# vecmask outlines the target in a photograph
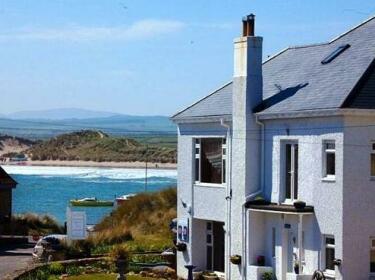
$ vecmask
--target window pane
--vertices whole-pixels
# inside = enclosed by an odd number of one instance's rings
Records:
[[[294,199],[297,199],[298,197],[298,145],[294,145]]]
[[[372,150],[375,150],[375,143],[373,143],[372,146]]]
[[[199,148],[195,148],[195,154],[197,155],[201,154],[200,153],[199,149],[200,150]]]
[[[212,242],[212,235],[211,234],[207,234],[206,237],[206,243],[211,244]]]
[[[332,237],[326,237],[326,244],[335,245],[335,239]]]
[[[333,248],[326,248],[326,269],[334,270],[334,265],[333,260],[334,262],[335,249]]]
[[[371,176],[375,176],[375,154],[371,154]]]
[[[335,148],[335,143],[326,143],[325,147],[326,145],[326,149],[334,150]]]
[[[335,175],[335,153],[326,153],[326,175]]]
[[[199,159],[195,159],[195,181],[199,181]]]
[[[209,221],[206,225],[206,229],[208,230],[212,230],[212,223],[210,222]]]
[[[224,184],[226,181],[226,161],[227,160],[223,159],[223,164],[222,169],[223,167],[223,173],[222,171],[223,175],[223,176],[222,180]]]
[[[208,139],[201,139],[201,182],[210,183],[222,183],[222,139],[220,138],[216,139],[212,138],[212,139],[206,138]]]
[[[286,146],[286,159],[285,176],[286,180],[285,182],[286,186],[285,193],[285,197],[286,199],[290,199],[291,197],[291,146],[292,145],[288,144]]]
[[[207,250],[206,255],[207,253],[206,260],[206,269],[208,270],[212,270],[212,246],[207,246]]]
[[[371,250],[370,255],[370,271],[371,273],[375,273],[375,250]]]

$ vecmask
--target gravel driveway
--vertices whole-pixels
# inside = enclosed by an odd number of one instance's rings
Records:
[[[25,269],[28,265],[32,263],[32,255],[31,257],[33,245],[23,244],[13,244],[11,245],[0,245],[0,279],[4,280],[7,279],[8,275],[17,271]]]

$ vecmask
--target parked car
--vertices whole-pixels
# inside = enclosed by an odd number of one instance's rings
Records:
[[[33,258],[40,260],[44,260],[48,261],[57,260],[63,259],[63,243],[66,239],[67,237],[66,235],[58,234],[54,234],[52,235],[48,235],[39,239],[34,248],[32,254]]]

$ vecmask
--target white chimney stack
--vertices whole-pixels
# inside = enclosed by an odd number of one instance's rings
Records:
[[[232,114],[232,125],[233,129],[232,136],[232,179],[231,183],[232,187],[231,236],[231,240],[242,240],[242,220],[242,205],[244,204],[246,197],[260,189],[261,151],[261,145],[260,128],[256,121],[253,109],[262,102],[263,81],[262,76],[262,44],[263,38],[254,35],[254,22],[255,16],[252,14],[243,18],[242,25],[242,36],[234,40],[234,64]],[[230,254],[232,255],[237,254],[242,255],[242,243],[238,242],[233,245]],[[240,279],[240,270],[233,270],[230,271],[232,279]]]

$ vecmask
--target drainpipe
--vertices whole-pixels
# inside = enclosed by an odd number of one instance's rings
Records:
[[[226,172],[226,177],[227,175],[226,181],[227,183],[226,194],[226,238],[227,250],[228,256],[226,256],[226,279],[230,279],[231,266],[229,257],[231,253],[231,212],[232,186],[231,182],[232,166],[232,138],[230,134],[230,130],[231,128],[230,124],[225,123],[224,118],[220,118],[220,125],[227,129],[227,155],[226,162],[228,166],[228,172]]]
[[[242,245],[243,243],[242,250],[243,248],[242,256],[243,260],[242,267],[242,280],[246,280],[247,266],[247,243],[248,239],[246,234],[248,230],[248,220],[249,215],[247,210],[245,206],[247,202],[251,200],[257,196],[263,193],[264,190],[265,174],[264,166],[265,162],[265,132],[264,123],[260,122],[257,115],[255,115],[255,121],[261,128],[261,185],[259,190],[245,197],[245,201],[242,207],[242,223],[243,227],[242,236]]]

